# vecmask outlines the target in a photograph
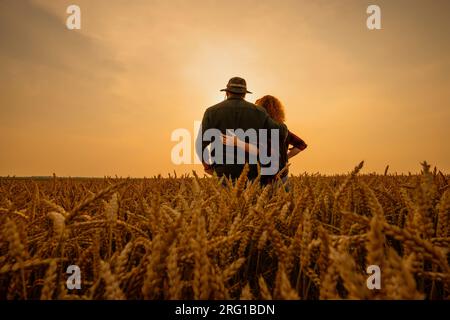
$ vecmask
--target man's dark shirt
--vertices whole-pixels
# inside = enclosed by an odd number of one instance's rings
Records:
[[[255,129],[258,136],[258,142],[260,144],[259,129],[267,129],[267,135],[270,140],[270,130],[275,129],[279,129],[280,145],[280,154],[287,153],[285,146],[287,134],[287,127],[283,124],[276,122],[268,116],[267,112],[262,108],[237,97],[231,97],[226,100],[216,105],[209,108],[205,111],[202,123],[202,133],[209,129],[218,129],[225,135],[227,129],[241,129],[245,131],[249,129]],[[237,164],[236,160],[237,151],[235,147],[234,153],[235,159],[234,164],[226,164],[225,155],[225,146],[224,153],[223,164],[212,163],[212,167],[219,177],[224,175],[233,179],[238,178],[242,171],[244,166],[243,164]],[[258,173],[256,164],[250,164],[250,171],[248,175],[249,179],[253,179],[257,177]],[[212,142],[208,141],[202,141],[201,155],[199,154],[201,158],[205,149]],[[283,159],[279,159],[280,163],[282,167],[276,169],[281,170],[284,166]],[[248,159],[248,154],[245,158]],[[202,138],[199,134],[200,140]]]

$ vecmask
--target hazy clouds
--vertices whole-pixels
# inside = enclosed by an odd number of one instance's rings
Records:
[[[170,132],[179,127],[191,128],[194,120],[200,120],[205,108],[224,98],[218,91],[232,75],[244,76],[255,94],[248,99],[252,101],[265,94],[275,94],[285,103],[289,128],[307,140],[310,148],[293,161],[292,171],[340,172],[350,170],[359,160],[366,159],[368,170],[382,171],[387,163],[396,171],[419,170],[419,162],[426,159],[447,172],[450,168],[450,153],[445,140],[449,136],[450,102],[450,44],[448,38],[450,5],[448,1],[376,1],[382,10],[382,31],[370,31],[365,28],[366,10],[371,1],[277,1],[273,0],[219,1],[195,1],[168,0],[160,1],[85,0],[75,1],[82,9],[82,30],[70,31],[65,28],[66,7],[74,1],[25,0],[2,0],[0,6],[0,174],[33,175],[37,174],[90,175],[118,174],[140,176],[177,171],[186,172],[195,167],[175,167],[170,161]]]

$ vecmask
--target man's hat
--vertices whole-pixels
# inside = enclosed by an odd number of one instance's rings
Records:
[[[249,93],[251,94],[253,92],[248,91],[245,79],[238,77],[234,77],[229,80],[229,81],[226,88],[219,91],[224,91],[239,94],[245,93]]]

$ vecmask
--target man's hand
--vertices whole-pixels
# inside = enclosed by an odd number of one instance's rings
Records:
[[[213,175],[214,171],[211,165],[203,163],[204,169],[205,172],[210,175]]]

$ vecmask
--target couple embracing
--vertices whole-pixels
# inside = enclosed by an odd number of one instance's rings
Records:
[[[245,163],[249,164],[248,178],[253,181],[258,175],[258,167],[261,167],[261,183],[264,185],[272,183],[280,179],[287,188],[288,170],[288,160],[304,150],[307,146],[303,140],[290,131],[284,123],[285,115],[283,106],[277,98],[267,95],[257,100],[255,104],[246,101],[245,97],[249,92],[245,80],[237,76],[229,80],[226,88],[221,90],[226,92],[226,99],[220,103],[207,109],[204,114],[201,127],[202,132],[199,136],[198,147],[197,151],[201,159],[206,173],[211,174],[216,173],[218,177],[225,176],[229,179],[234,180],[238,178],[244,169]],[[218,147],[217,135],[213,139],[204,133],[212,130],[220,133],[220,143]],[[214,144],[210,151],[207,147]],[[261,159],[270,159],[270,163]],[[264,170],[269,166],[271,170]]]

